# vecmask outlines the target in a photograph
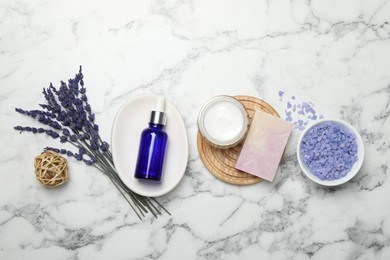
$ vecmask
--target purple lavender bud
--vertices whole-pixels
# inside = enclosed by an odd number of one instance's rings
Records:
[[[95,118],[95,115],[93,114],[89,115],[88,117],[90,121],[90,122],[94,122]]]
[[[67,113],[68,116],[72,117],[74,115],[75,111],[73,110],[69,110]]]
[[[92,135],[91,141],[97,143],[99,138],[98,134],[96,133],[98,132],[92,132],[91,137]]]
[[[81,132],[78,134],[78,139],[81,141],[85,140],[85,134]]]
[[[86,140],[90,140],[91,138],[90,134],[86,133],[84,133],[85,138]]]
[[[25,129],[21,126],[15,126],[14,129],[19,131],[23,131]]]
[[[86,151],[84,147],[79,147],[79,154],[82,155],[86,153]]]
[[[79,118],[83,120],[84,121],[85,121],[87,117],[87,113],[85,111],[81,111],[79,114]]]
[[[64,118],[63,123],[64,126],[69,126],[71,122],[70,118],[69,117],[65,117],[67,118]]]
[[[59,136],[60,135],[56,132],[51,130],[47,130],[46,133],[48,135],[54,139],[58,138]]]
[[[75,129],[79,131],[83,130],[82,129],[82,124],[78,123],[75,124]]]
[[[48,125],[58,130],[61,130],[62,128],[60,124],[58,122],[54,121],[49,121]]]
[[[39,115],[37,119],[38,119],[39,122],[45,124],[46,126],[49,122],[47,118],[43,115]]]
[[[64,136],[69,136],[70,135],[70,131],[66,128],[64,128],[62,132]]]
[[[59,105],[55,105],[52,110],[53,110],[54,113],[60,113],[61,111],[61,107]]]
[[[103,142],[101,146],[100,147],[101,151],[106,152],[109,148],[109,144],[107,142]]]
[[[22,109],[18,108],[15,108],[15,111],[21,114],[25,115],[26,113],[26,111]]]
[[[91,150],[97,150],[98,149],[98,145],[94,142],[91,142],[90,146]]]
[[[87,165],[93,165],[94,162],[91,160],[89,160],[83,159],[83,162]]]
[[[60,152],[62,154],[66,154],[68,152],[64,149],[61,149]]]
[[[73,155],[75,157],[73,158],[77,158],[75,159],[79,161],[83,160],[83,156],[77,153],[76,153]]]
[[[84,120],[83,125],[86,129],[87,132],[88,130],[89,132],[90,128],[92,128],[92,125],[89,121],[85,121]]]
[[[68,140],[66,136],[61,136],[60,138],[60,142],[63,143],[67,142]]]
[[[76,142],[77,140],[78,139],[76,134],[72,134],[70,137],[70,139],[72,142]]]
[[[85,107],[85,110],[89,113],[91,113],[91,108],[89,104],[88,103]]]
[[[70,151],[67,151],[67,156],[72,157],[73,155],[74,154]]]
[[[45,147],[44,150],[49,150],[53,151],[57,153],[60,153],[60,149],[55,148],[51,147]]]

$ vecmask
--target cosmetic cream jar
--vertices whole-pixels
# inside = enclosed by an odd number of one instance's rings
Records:
[[[220,95],[222,96],[217,96],[211,99],[204,104],[201,109],[198,116],[198,127],[201,134],[211,145],[220,148],[229,148],[235,146],[243,140],[247,131],[248,125],[248,118],[246,110],[242,103],[230,96]]]

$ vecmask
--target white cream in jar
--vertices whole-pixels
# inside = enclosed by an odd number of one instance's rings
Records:
[[[212,144],[220,148],[229,148],[239,143],[244,138],[248,124],[247,113],[243,105],[239,101],[232,97],[228,96],[216,96],[204,104],[204,105],[200,111],[198,119],[198,126],[202,136]]]

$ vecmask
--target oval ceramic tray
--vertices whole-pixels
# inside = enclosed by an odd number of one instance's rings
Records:
[[[138,153],[140,138],[142,130],[148,127],[150,115],[150,111],[154,109],[155,103],[157,96],[153,95],[144,95],[131,98],[122,105],[118,111],[113,123],[111,140],[112,148],[113,160],[119,176],[129,189],[143,196],[154,197],[164,195],[173,189],[181,180],[185,172],[188,160],[188,141],[186,129],[181,115],[172,103],[166,100],[167,123],[165,129],[168,135],[168,140],[162,180],[161,182],[139,180],[134,177],[135,167]]]

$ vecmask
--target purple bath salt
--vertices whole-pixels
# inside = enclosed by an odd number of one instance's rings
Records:
[[[279,100],[281,101],[283,97],[284,93],[283,91],[279,91],[278,95],[279,93]]]
[[[285,111],[284,119],[294,123],[294,128],[301,131],[305,129],[307,123],[303,124],[298,120],[302,120],[305,122],[309,120],[312,121],[323,118],[323,115],[317,116],[317,113],[314,108],[316,106],[312,102],[308,101],[298,101],[295,96],[289,96],[289,100],[283,101],[283,97],[287,94],[283,91],[279,91],[279,101],[284,102],[285,104],[285,108],[284,113]]]
[[[327,121],[314,126],[306,133],[302,140],[300,154],[303,162],[310,172],[321,180],[335,180],[344,177],[352,168],[354,164],[358,159],[358,148],[355,135],[342,125],[336,122]]]

